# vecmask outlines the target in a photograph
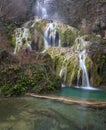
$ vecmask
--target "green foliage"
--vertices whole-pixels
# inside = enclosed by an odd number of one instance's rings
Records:
[[[16,40],[14,35],[13,33],[10,37],[9,42],[10,45],[14,47],[15,47]]]
[[[64,25],[62,28],[61,26],[59,31],[61,36],[60,35],[61,39],[61,44],[62,46],[66,46],[70,47],[74,44],[75,40],[77,37],[82,35],[82,32],[81,32],[75,28],[74,28],[70,26]]]
[[[51,72],[48,66],[44,64],[40,64],[34,63],[36,64],[27,65],[22,67],[20,66],[13,66],[5,68],[0,71],[0,92],[2,95],[9,96],[16,96],[24,94],[27,92],[42,93],[47,93],[59,88],[61,83],[60,84],[60,79],[55,75]]]
[[[8,34],[6,35],[11,36],[11,34],[15,28],[16,27],[15,24],[11,23],[4,23],[3,25],[4,31]]]
[[[72,46],[74,42],[75,38],[75,35],[70,31],[72,30],[67,29],[62,35],[62,46],[63,44],[63,47],[66,42],[67,46],[71,46],[70,45]]]

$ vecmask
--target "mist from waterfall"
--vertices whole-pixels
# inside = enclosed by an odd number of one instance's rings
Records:
[[[39,17],[40,18],[49,20],[53,20],[56,21],[54,20],[58,21],[60,19],[64,21],[62,17],[59,15],[58,14],[57,9],[58,11],[58,6],[56,6],[57,2],[54,0],[38,0],[36,1],[35,10],[35,15]]]
[[[44,19],[48,19],[47,9],[45,5],[45,1],[43,2],[42,2],[38,0],[36,4],[36,15],[41,18]]]

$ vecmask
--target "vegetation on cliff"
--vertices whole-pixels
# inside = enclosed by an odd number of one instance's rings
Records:
[[[21,64],[21,62],[17,61],[16,57],[14,57],[5,51],[1,50],[0,53],[0,95],[9,96],[19,95],[24,94],[27,92],[32,92],[41,94],[51,92],[56,90],[60,88],[61,83],[59,77],[55,75],[55,71],[50,66],[43,62],[43,63],[36,62],[38,61],[28,64]],[[46,59],[47,61],[47,56]]]

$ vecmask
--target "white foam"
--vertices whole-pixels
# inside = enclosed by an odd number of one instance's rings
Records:
[[[82,87],[78,86],[75,86],[75,88],[87,90],[91,90],[96,91],[101,90],[101,89],[93,87],[85,86],[80,86]]]

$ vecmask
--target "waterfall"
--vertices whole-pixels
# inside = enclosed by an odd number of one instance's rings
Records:
[[[87,71],[85,63],[86,58],[87,54],[86,55],[86,50],[84,50],[79,53],[80,69],[82,70],[82,86],[85,86],[90,87],[90,85]]]
[[[67,68],[62,66],[62,67],[59,74],[59,75],[61,79],[63,75],[63,78],[62,85],[60,86],[65,87],[66,86],[65,81],[66,83],[67,73]]]
[[[62,78],[63,75],[63,81],[61,86],[64,87],[66,86],[65,81],[66,83],[67,73],[67,66],[65,66],[65,63],[66,59],[65,59],[62,64],[62,66],[59,73],[60,78]]]
[[[17,51],[19,51],[22,46],[26,46],[31,52],[32,49],[30,44],[29,35],[29,30],[30,29],[26,28],[22,27],[24,28],[19,28],[15,30],[16,42],[14,52],[15,55]]]
[[[59,16],[57,11],[56,11],[58,7],[58,5],[56,6],[57,3],[56,0],[37,0],[36,3],[35,11],[36,10],[35,12],[36,16],[37,16],[43,19],[48,19],[48,20],[50,19],[57,20],[62,18]]]
[[[80,37],[76,40],[79,40],[79,42],[81,45],[79,49],[81,49],[81,51],[79,51],[79,69],[77,77],[77,87],[79,83],[80,74],[82,69],[82,86],[84,87],[88,87],[89,89],[90,85],[89,78],[87,71],[86,65],[85,60],[86,62],[87,53],[85,47],[87,46],[88,42],[83,39],[85,38],[82,37]]]
[[[44,39],[45,45],[45,49],[48,49],[50,47],[55,46],[59,47],[60,45],[60,36],[58,31],[57,30],[57,24],[51,20],[50,23],[48,23],[44,33]],[[37,0],[36,7],[36,15],[41,18],[44,19],[48,19],[46,20],[50,19],[54,19],[52,17],[48,15],[50,12],[51,12],[50,7],[50,5],[52,5],[53,0],[42,0],[44,1]],[[48,12],[49,9],[49,13]]]
[[[45,45],[45,49],[49,49],[47,48],[54,46],[60,47],[60,36],[58,31],[57,30],[58,26],[57,28],[57,24],[51,21],[50,24],[49,22],[44,33],[44,39]]]
[[[44,0],[44,2],[40,1],[37,1],[36,8],[36,15],[41,18],[44,19],[48,19],[48,17],[47,10],[45,5],[46,5]]]

